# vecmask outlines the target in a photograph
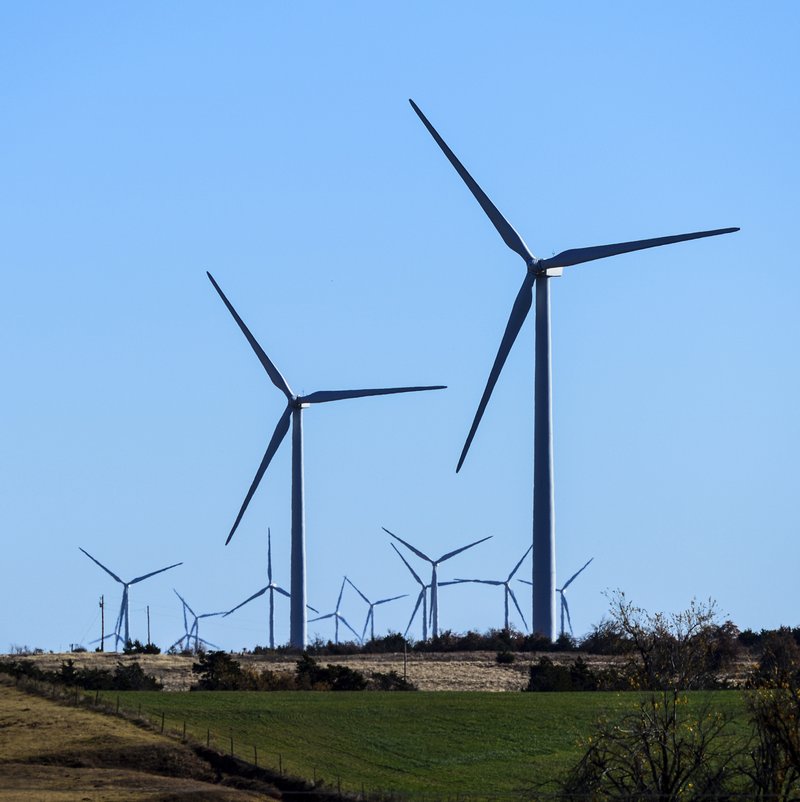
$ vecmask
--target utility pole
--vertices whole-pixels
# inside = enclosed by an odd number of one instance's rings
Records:
[[[147,645],[151,644],[150,633],[150,609],[148,604],[146,608],[147,612]]]
[[[101,595],[99,603],[101,614],[101,634],[100,647],[99,651],[104,652],[104,597],[105,596]]]

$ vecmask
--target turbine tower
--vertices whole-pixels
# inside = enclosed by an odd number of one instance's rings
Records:
[[[528,626],[523,613],[510,585],[511,580],[519,569],[525,559],[532,549],[531,544],[509,574],[505,580],[460,579],[456,578],[456,582],[463,583],[472,583],[485,584],[495,586],[502,586],[504,589],[504,629],[509,632],[509,597],[519,613],[526,630]]]
[[[382,527],[385,532],[400,542],[419,557],[432,565],[432,576],[430,584],[431,602],[431,615],[432,637],[436,639],[439,633],[438,598],[438,586],[443,583],[438,583],[438,568],[441,563],[472,547],[488,540],[493,536],[486,537],[447,553],[435,560],[430,557],[384,527]]]
[[[238,605],[225,613],[223,617],[227,617],[234,612],[265,593],[269,590],[269,649],[275,650],[274,633],[274,593],[277,592],[291,600],[291,594],[283,588],[273,581],[271,553],[271,533],[268,527],[268,585],[256,592]],[[318,611],[308,604],[306,608],[316,613]]]
[[[209,279],[241,330],[273,383],[287,398],[287,407],[277,424],[255,476],[226,541],[229,543],[248,505],[273,457],[289,430],[290,418],[292,425],[291,581],[290,618],[290,645],[295,648],[304,648],[307,640],[305,520],[304,511],[302,411],[313,404],[372,396],[445,389],[445,386],[422,386],[391,388],[348,390],[322,390],[303,396],[296,395],[253,336],[212,276],[207,273]]]
[[[339,641],[339,620],[353,633],[356,638],[360,640],[358,634],[346,620],[343,615],[339,612],[343,593],[347,577],[345,576],[342,583],[335,608],[333,612],[319,616],[309,620],[309,623],[334,617],[335,621],[335,638],[334,643],[338,645]]]
[[[78,549],[92,560],[115,580],[123,586],[123,593],[119,612],[115,626],[114,634],[115,640],[115,650],[118,648],[119,642],[122,638],[120,634],[120,629],[124,625],[124,635],[123,646],[126,646],[130,641],[129,614],[129,587],[157,574],[167,571],[182,564],[182,562],[177,563],[135,578],[127,582],[125,582],[81,547]]]
[[[541,259],[534,256],[521,237],[489,199],[414,102],[410,100],[411,106],[480,205],[508,247],[525,261],[526,273],[512,308],[510,316],[456,469],[460,470],[504,364],[533,303],[533,293],[535,285],[534,478],[533,485],[533,562],[532,577],[533,631],[555,640],[555,528],[554,505],[549,288],[549,278],[562,275],[562,268],[625,253],[685,241],[734,232],[739,228],[728,228],[567,250],[547,259]]]
[[[402,598],[404,598],[409,594],[404,594],[371,602],[352,581],[347,578],[345,579],[351,586],[361,597],[368,606],[368,611],[360,639],[363,643],[366,632],[368,626],[370,626],[370,638],[373,642],[375,638],[374,631],[374,607]]]

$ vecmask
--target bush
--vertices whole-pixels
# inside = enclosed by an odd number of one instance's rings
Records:
[[[151,643],[143,644],[138,640],[128,641],[123,648],[123,654],[127,655],[136,654],[151,654],[156,655],[161,653],[160,648]]]
[[[191,686],[191,690],[249,690],[247,677],[242,670],[240,663],[232,658],[224,651],[215,651],[199,655],[199,661],[192,666],[192,672],[199,676],[198,682]]]
[[[368,690],[394,691],[416,691],[417,687],[412,683],[398,674],[397,672],[392,670],[386,673],[376,672],[372,672],[369,682]]]
[[[516,659],[514,653],[507,649],[502,649],[497,652],[495,659],[497,663],[501,665],[508,665],[514,663]]]

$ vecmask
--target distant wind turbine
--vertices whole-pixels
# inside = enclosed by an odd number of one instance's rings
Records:
[[[407,597],[408,594],[404,594],[379,600],[374,602],[370,601],[360,589],[348,578],[345,579],[351,586],[361,597],[368,606],[368,610],[361,636],[361,640],[363,643],[368,625],[370,628],[370,638],[373,642],[375,638],[374,629],[374,607],[396,600]]]
[[[358,634],[339,611],[340,609],[342,597],[347,577],[345,576],[342,583],[335,608],[333,612],[319,616],[308,621],[310,623],[331,618],[335,619],[335,636],[334,643],[339,644],[339,621],[341,621],[353,634],[358,641],[360,639]]]
[[[439,632],[438,595],[438,586],[445,583],[438,583],[438,566],[443,562],[472,547],[488,540],[493,536],[486,537],[447,553],[435,560],[427,555],[384,527],[382,527],[385,532],[400,542],[419,557],[432,565],[432,576],[430,584],[431,604],[432,637],[437,639]]]
[[[407,636],[414,619],[421,605],[422,605],[422,640],[427,642],[428,636],[428,622],[429,618],[428,614],[427,595],[430,588],[430,584],[426,584],[414,570],[395,545],[391,542],[391,546],[406,566],[414,578],[420,586],[420,591],[407,626],[404,632],[404,638]],[[439,588],[458,583],[454,581],[437,582]]]
[[[211,643],[199,637],[199,620],[217,616],[223,616],[225,612],[217,612],[200,614],[196,614],[194,611],[177,590],[173,589],[173,591],[183,604],[184,620],[186,634],[169,648],[173,648],[183,641],[185,644],[184,648],[191,648],[191,644],[194,640],[194,651],[198,653],[201,644],[215,648],[220,648],[215,644]],[[191,626],[187,626],[187,621],[186,614],[187,610],[193,617],[193,621]]]
[[[277,592],[290,599],[292,595],[273,581],[271,551],[271,533],[268,527],[268,585],[256,592],[238,605],[225,613],[223,617],[227,617],[250,602],[269,591],[269,648],[275,650],[274,631],[274,593]],[[309,605],[306,608],[314,612],[318,612],[316,609]]]
[[[561,608],[561,635],[565,635],[565,613],[569,626],[570,634],[573,635],[573,630],[567,601],[565,592],[569,586],[588,566],[594,560],[591,557],[580,569],[567,580],[561,588],[557,588],[557,592],[560,594]]]
[[[474,583],[485,584],[495,586],[502,586],[504,589],[504,626],[505,630],[509,630],[509,598],[512,600],[519,614],[526,629],[528,625],[514,593],[510,586],[510,582],[525,559],[532,549],[532,544],[528,548],[505,580],[465,579],[456,579],[457,582],[464,583]]]
[[[123,586],[123,593],[119,613],[116,622],[114,634],[115,640],[115,651],[118,647],[121,639],[124,647],[130,642],[129,611],[129,587],[157,574],[167,571],[182,564],[182,562],[170,565],[166,567],[135,578],[127,582],[123,580],[86,551],[79,546],[79,550],[111,576],[112,578]],[[120,630],[124,625],[124,641],[120,634]]]
[[[691,240],[735,232],[739,228],[727,228],[605,245],[566,250],[550,258],[541,259],[534,256],[521,237],[482,190],[415,103],[409,100],[413,109],[478,202],[508,247],[522,258],[526,265],[526,274],[516,298],[495,360],[456,468],[458,472],[462,466],[501,371],[533,303],[533,289],[536,288],[535,335],[535,367],[533,517],[533,631],[554,640],[556,629],[555,606],[555,529],[554,506],[549,289],[549,278],[562,275],[563,268],[620,254]]]
[[[287,397],[287,407],[277,424],[255,476],[226,541],[229,543],[247,507],[274,455],[288,432],[290,419],[292,423],[292,484],[290,637],[290,645],[295,648],[304,648],[307,640],[307,628],[306,607],[307,600],[303,468],[302,411],[313,404],[364,397],[442,389],[446,386],[426,386],[349,390],[322,390],[303,396],[296,395],[256,340],[211,275],[207,273],[209,279],[249,343],[274,385]]]

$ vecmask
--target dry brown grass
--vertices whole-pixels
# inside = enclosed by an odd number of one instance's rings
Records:
[[[242,802],[265,798],[264,793],[256,794],[218,785],[214,772],[188,747],[118,718],[61,704],[17,690],[12,684],[3,678],[0,682],[0,800],[41,800],[48,802],[59,800],[221,800],[225,802]]]

